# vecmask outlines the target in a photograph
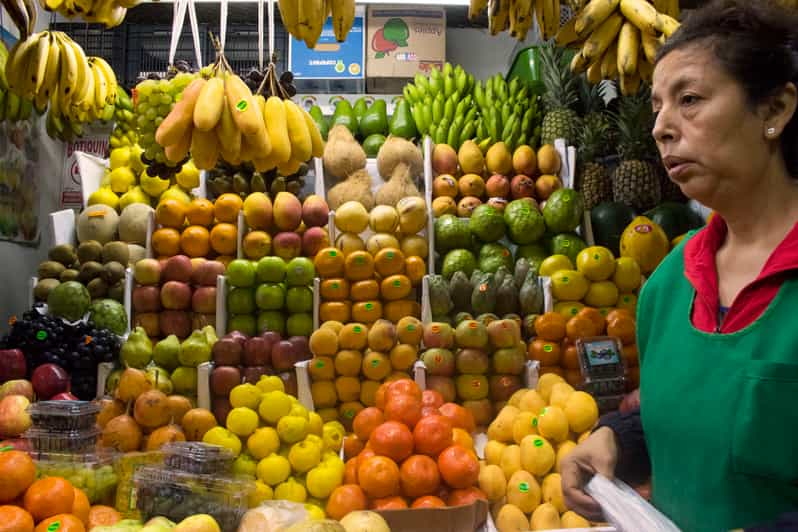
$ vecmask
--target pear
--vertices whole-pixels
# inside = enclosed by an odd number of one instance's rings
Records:
[[[160,341],[154,346],[153,353],[153,361],[159,366],[170,372],[175,370],[180,364],[179,358],[181,347],[180,342],[176,335],[172,334]]]
[[[218,341],[218,337],[217,337],[215,328],[210,325],[206,325],[202,330],[205,335],[207,340],[211,347]]]
[[[207,362],[211,360],[211,345],[206,334],[203,330],[195,330],[181,345],[181,350],[179,356],[180,365],[191,367],[196,367],[202,363]]]
[[[129,367],[138,368],[144,368],[150,363],[153,353],[153,346],[145,330],[139,326],[130,334],[120,350],[121,361]]]

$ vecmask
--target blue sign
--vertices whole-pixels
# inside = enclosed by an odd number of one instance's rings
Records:
[[[304,42],[292,37],[289,40],[289,69],[297,79],[363,79],[365,75],[365,38],[364,34],[365,26],[365,17],[359,13],[355,18],[353,26],[343,43],[337,42],[332,25],[332,18],[328,17],[320,37],[314,49],[309,49]]]

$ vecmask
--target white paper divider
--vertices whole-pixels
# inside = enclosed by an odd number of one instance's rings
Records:
[[[330,245],[335,248],[335,242],[337,238],[337,230],[335,226],[335,210],[330,210],[328,214],[328,226],[327,224],[328,237],[330,241]]]
[[[295,369],[297,381],[297,398],[302,405],[309,411],[315,411],[311,390],[311,386],[308,368],[311,362],[310,359],[295,363]]]
[[[130,333],[132,329],[133,318],[132,305],[132,298],[135,280],[134,282],[133,270],[130,268],[126,268],[125,273],[125,286],[124,290],[123,303],[127,319],[127,324],[126,333]]]
[[[209,410],[211,409],[210,376],[214,366],[213,362],[207,362],[200,364],[197,368],[197,407]]]
[[[191,190],[191,194],[195,197],[200,198],[207,198],[207,171],[201,169],[200,173],[199,186]]]
[[[536,360],[529,360],[525,362],[524,371],[522,375],[522,382],[525,388],[534,389],[536,388],[539,380],[540,362]]]
[[[577,152],[575,146],[567,146],[567,155],[569,174],[570,188],[576,188],[576,162]]]
[[[318,330],[320,326],[320,290],[321,278],[315,277],[313,281],[313,331]]]
[[[421,360],[417,360],[414,364],[413,368],[414,380],[421,390],[426,390],[426,368],[425,364]]]
[[[427,324],[432,322],[432,317],[431,306],[429,300],[429,275],[425,275],[422,279],[421,308],[421,320],[423,324]]]
[[[539,276],[538,279],[540,287],[543,291],[544,297],[544,312],[549,312],[553,311],[554,307],[554,299],[551,286],[552,287],[551,278],[547,276]]]
[[[76,151],[75,156],[78,166],[81,182],[81,188],[83,205],[84,209],[88,204],[89,197],[98,189],[108,167],[109,161],[91,154],[80,151]]]
[[[559,174],[558,174],[562,181],[565,188],[571,188],[571,183],[569,182],[570,172],[568,166],[567,146],[564,139],[559,138],[554,140],[554,147],[560,158],[561,166]]]
[[[156,228],[155,215],[154,209],[148,213],[146,236],[145,241],[146,258],[154,258],[155,255],[152,244],[152,236]]]
[[[425,136],[423,142],[424,172],[424,195],[428,209],[431,209],[432,199],[432,183],[434,179],[432,165],[432,154],[434,146],[430,136]]]
[[[103,398],[106,394],[105,390],[107,381],[110,375],[114,371],[115,365],[113,362],[103,362],[97,365],[97,379],[96,398],[99,399]]]
[[[591,210],[585,210],[583,214],[583,219],[582,230],[583,234],[582,236],[588,246],[595,246],[595,240],[592,225],[591,214]]]
[[[29,278],[28,302],[28,309],[33,308],[35,301],[34,289],[38,283],[38,277],[34,276]]]
[[[427,268],[428,274],[435,274],[435,247],[434,224],[435,224],[434,215],[431,208],[431,203],[427,201],[427,217],[428,215],[427,233],[426,237],[428,242],[428,247]]]
[[[49,214],[50,222],[50,233],[52,246],[67,244],[77,245],[76,224],[76,212],[70,208],[58,211]]]
[[[318,157],[313,158],[314,176],[314,194],[320,196],[326,200],[326,196],[324,182],[324,176],[323,163],[322,158]]]
[[[236,254],[236,258],[240,259],[244,258],[243,251],[243,239],[248,230],[248,227],[244,216],[243,209],[238,213],[237,222],[237,235]]]
[[[227,317],[226,298],[227,286],[226,277],[223,275],[217,275],[216,292],[216,312],[215,316],[217,337],[222,338],[227,332]]]

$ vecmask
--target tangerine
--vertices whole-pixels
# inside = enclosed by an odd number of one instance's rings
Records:
[[[387,392],[386,399],[394,395],[409,395],[421,401],[422,397],[422,392],[418,385],[412,380],[408,378],[401,378],[403,379],[398,379],[392,382]]]
[[[10,502],[23,494],[34,481],[36,476],[36,468],[34,462],[27,453],[15,450],[0,452],[0,503]]]
[[[175,199],[166,199],[159,202],[155,210],[155,221],[162,226],[178,229],[182,228],[185,222],[186,210],[186,206],[182,202]]]
[[[374,510],[396,510],[407,509],[408,505],[405,499],[400,496],[393,496],[373,500],[371,507]]]
[[[488,500],[486,494],[479,488],[471,486],[466,488],[452,490],[449,496],[448,501],[449,506],[460,506],[473,504],[477,500]]]
[[[634,319],[634,315],[627,309],[621,308],[614,308],[607,313],[605,318],[608,325],[610,321],[612,321],[621,316],[625,316]]]
[[[151,240],[153,250],[157,256],[169,257],[177,255],[180,253],[180,233],[174,228],[163,227],[154,231]]]
[[[401,250],[391,247],[387,247],[378,251],[374,258],[374,264],[376,272],[382,277],[387,277],[393,275],[403,273],[405,266],[405,257]]]
[[[66,513],[62,513],[50,517],[38,523],[33,532],[51,532],[54,530],[57,532],[86,532],[86,529],[82,521],[75,515]]]
[[[421,413],[422,419],[429,416],[434,415],[440,415],[440,411],[438,408],[430,406],[422,406]]]
[[[473,452],[460,445],[455,444],[443,450],[438,457],[438,468],[443,479],[450,488],[467,488],[472,486],[477,483],[480,469],[479,463]]]
[[[380,294],[379,283],[373,279],[369,279],[352,283],[350,292],[352,301],[366,301],[378,299]]]
[[[577,317],[587,318],[592,322],[597,335],[603,334],[606,324],[605,318],[598,309],[592,307],[585,307],[577,313]]]
[[[385,406],[386,398],[387,391],[392,382],[387,381],[380,385],[375,394],[375,405],[379,410],[384,410]]]
[[[427,406],[431,407],[438,408],[444,404],[444,399],[441,393],[436,390],[427,389],[422,392],[422,406],[427,407]]]
[[[32,516],[25,510],[19,506],[11,505],[0,506],[0,532],[34,532],[34,522]]]
[[[210,242],[213,250],[222,255],[235,255],[237,247],[237,229],[236,225],[229,223],[219,223],[214,226],[210,233]]]
[[[571,341],[564,341],[561,353],[561,365],[568,370],[578,370],[580,366],[579,365],[578,352],[576,347]]]
[[[103,505],[95,505],[90,508],[89,512],[88,529],[90,530],[95,527],[100,526],[110,526],[115,524],[120,521],[122,517],[116,509],[112,507]]]
[[[345,277],[351,281],[359,281],[373,278],[374,272],[374,261],[372,255],[365,251],[360,250],[350,253],[345,259]]]
[[[598,335],[600,331],[596,326],[593,320],[577,313],[577,315],[568,320],[566,327],[567,338],[574,342],[580,338],[585,338]],[[581,313],[584,308],[578,312]]]
[[[386,421],[374,429],[369,440],[370,447],[374,450],[376,454],[388,457],[399,463],[413,453],[414,441],[413,435],[406,425],[395,421]]]
[[[186,218],[189,224],[194,225],[200,225],[205,227],[209,227],[213,224],[214,218],[214,206],[212,202],[205,198],[194,198],[188,205],[186,209]]]
[[[528,358],[531,360],[539,360],[542,366],[547,366],[559,364],[561,353],[560,345],[558,343],[544,340],[540,338],[537,338],[528,345]]]
[[[367,510],[367,499],[365,494],[360,486],[355,484],[344,484],[335,488],[328,499],[325,509],[326,514],[331,518],[336,520],[340,520],[349,513],[353,511]]]
[[[183,252],[190,257],[205,257],[209,254],[210,248],[210,235],[208,230],[204,226],[196,225],[191,225],[183,230],[180,239],[180,246]]]
[[[618,316],[613,319],[607,321],[607,332],[608,336],[614,336],[619,338],[624,345],[627,345],[635,343],[636,330],[634,318],[626,316]]]
[[[35,481],[27,490],[24,497],[24,507],[32,516],[36,522],[58,514],[66,514],[71,513],[75,499],[75,489],[69,481],[60,477],[47,477]]]
[[[322,279],[338,277],[342,277],[344,273],[345,258],[343,253],[335,247],[327,247],[318,251],[314,258],[314,264],[316,272]]]
[[[400,475],[398,465],[391,459],[384,456],[375,456],[366,459],[360,462],[358,468],[358,476],[359,484],[367,495],[372,498],[380,498],[398,495],[400,491]]]
[[[446,507],[446,503],[437,496],[430,495],[417,498],[416,500],[411,503],[411,508],[441,508]]]
[[[368,440],[373,430],[385,421],[382,411],[375,407],[368,407],[359,412],[353,421],[353,429],[356,436],[364,442]]]
[[[89,514],[91,505],[88,498],[83,490],[76,488],[74,489],[75,495],[71,513],[76,516],[88,527],[89,522]]]
[[[423,418],[418,422],[414,429],[413,434],[416,452],[426,455],[435,457],[446,448],[452,445],[453,441],[453,430],[452,421],[448,418],[441,415],[437,415],[433,414]]]
[[[627,367],[635,367],[639,365],[639,356],[638,349],[636,344],[630,344],[622,346],[622,353]]]
[[[547,312],[535,318],[534,327],[536,335],[545,340],[555,342],[561,341],[566,336],[566,326],[567,320],[560,312]]]
[[[344,437],[343,444],[344,456],[348,459],[352,457],[356,457],[364,448],[364,440],[359,439],[355,434],[351,434]]]
[[[391,395],[387,398],[384,412],[385,420],[401,422],[412,429],[418,423],[421,418],[421,399],[413,396],[404,394]]]
[[[469,433],[473,432],[476,426],[474,418],[471,412],[460,405],[453,403],[445,403],[439,407],[440,414],[450,419],[453,427],[462,429]]]
[[[364,461],[369,458],[378,455],[371,447],[368,447],[368,442],[367,445],[357,456],[357,463],[358,467]]]
[[[472,437],[470,433],[461,428],[456,427],[452,429],[453,437],[453,444],[461,445],[463,447],[473,452],[474,446],[474,442]]]
[[[355,455],[355,457],[350,458],[346,461],[345,465],[343,481],[344,484],[358,484],[357,475],[358,459]]]
[[[427,269],[425,261],[421,257],[415,256],[405,258],[405,274],[410,280],[413,286],[418,286],[421,282],[425,274]]]
[[[435,493],[440,483],[440,474],[436,462],[428,456],[422,455],[413,455],[404,461],[400,469],[400,482],[402,493],[406,497],[414,498]]]
[[[223,222],[235,224],[237,221],[238,215],[243,206],[243,201],[238,194],[230,193],[224,193],[215,200],[214,205],[214,213],[215,217],[219,222]]]

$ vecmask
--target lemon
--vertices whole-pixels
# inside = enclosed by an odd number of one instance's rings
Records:
[[[620,294],[616,303],[616,307],[619,308],[629,310],[634,315],[636,311],[637,305],[637,296],[633,294],[629,293]]]
[[[345,431],[342,425],[336,421],[326,423],[323,427],[323,441],[326,449],[336,452],[338,452],[342,446],[345,433]]]
[[[549,401],[552,406],[557,406],[564,409],[567,400],[574,391],[574,388],[570,384],[562,382],[560,382],[553,384]]]
[[[304,506],[308,514],[308,519],[312,521],[320,521],[326,519],[326,514],[320,505],[307,503]]]
[[[594,307],[606,307],[613,306],[617,303],[619,294],[617,286],[612,281],[599,281],[591,283],[584,297],[584,302],[588,305]]]
[[[277,424],[277,431],[282,441],[286,443],[294,443],[304,439],[307,435],[308,420],[297,416],[283,416]]]
[[[342,484],[343,480],[343,471],[339,471],[332,467],[322,465],[314,468],[309,471],[306,478],[307,490],[312,496],[322,499],[326,499],[332,492],[335,488]]]
[[[520,412],[513,421],[512,429],[513,433],[513,440],[519,445],[525,436],[532,434],[533,435],[537,433],[536,427],[532,424],[536,415],[531,412]]]
[[[263,393],[274,391],[284,392],[285,390],[283,381],[277,376],[267,376],[263,375],[260,379],[256,385]]]
[[[170,187],[161,195],[160,200],[162,201],[166,199],[174,199],[180,202],[187,206],[191,201],[191,197],[183,190],[178,186],[180,185],[175,184]]]
[[[119,198],[108,185],[103,187],[100,187],[91,194],[88,199],[88,205],[103,204],[115,209],[118,207],[119,202]]]
[[[292,467],[295,472],[304,473],[317,466],[321,460],[321,449],[315,443],[305,440],[297,443],[292,446],[289,452],[289,461]]]
[[[184,189],[189,190],[189,191],[199,186],[200,182],[200,173],[194,164],[192,160],[190,160],[182,166],[181,170],[175,177],[177,184]]]
[[[258,427],[259,420],[256,412],[250,408],[242,407],[238,407],[231,410],[226,419],[226,427],[235,434],[241,437],[247,437],[253,433]]]
[[[222,446],[230,450],[236,458],[240,453],[242,448],[242,444],[238,436],[226,428],[217,426],[207,431],[202,439],[203,443]]]
[[[573,392],[568,398],[565,404],[564,412],[568,425],[573,432],[580,433],[592,428],[596,422],[599,414],[597,405],[592,396],[587,393],[581,392]]]
[[[282,418],[288,415],[292,407],[292,403],[288,395],[283,392],[277,391],[274,391],[263,394],[258,411],[262,419],[268,423],[275,424]]]
[[[611,251],[605,247],[601,246],[591,246],[580,251],[576,258],[576,266],[577,270],[584,274],[587,279],[591,281],[603,281],[609,279],[614,273],[616,264],[615,259]]]
[[[309,421],[309,413],[307,409],[301,404],[297,401],[297,402],[292,404],[291,408],[288,415],[291,415],[301,417]],[[293,396],[288,396],[291,397]]]
[[[565,413],[562,409],[556,406],[547,406],[540,414],[537,419],[538,421],[537,427],[540,435],[549,440],[556,442],[561,442],[567,440],[569,433],[569,423]],[[575,430],[575,432],[581,432],[581,430]]]
[[[245,475],[255,477],[258,461],[250,455],[245,453],[241,453],[236,460],[233,462],[232,469],[233,474],[240,475]]]
[[[229,399],[232,407],[237,408],[242,407],[257,410],[261,401],[262,393],[255,385],[248,383],[235,386],[231,391],[229,395]]]
[[[573,301],[562,301],[554,304],[554,311],[561,314],[567,318],[565,319],[569,319],[577,314],[581,310],[586,306],[582,303]]]
[[[280,444],[279,436],[276,430],[271,427],[258,428],[247,440],[247,449],[255,458],[260,459],[264,458],[269,455],[278,451]]]
[[[271,487],[260,480],[255,480],[255,489],[250,494],[248,499],[249,507],[253,508],[258,506],[265,501],[273,499],[274,495],[273,490]]]
[[[311,385],[311,393],[314,404],[315,407],[321,410],[327,408],[332,408],[337,404],[338,400],[337,394],[334,381],[314,381]]]
[[[112,191],[118,194],[123,194],[136,184],[136,177],[130,168],[126,167],[120,167],[111,171],[110,176],[110,184]]]
[[[285,481],[291,475],[291,467],[288,459],[276,453],[273,453],[268,456],[260,460],[257,465],[256,473],[259,480],[268,485],[273,487]]]
[[[551,276],[558,271],[563,270],[573,270],[574,266],[570,259],[566,256],[561,254],[556,254],[548,257],[541,262],[538,274],[541,276]]]
[[[321,437],[323,434],[323,421],[321,417],[318,413],[314,412],[308,412],[308,431],[311,435],[315,435]]]
[[[292,477],[277,486],[274,493],[277,500],[286,500],[299,503],[304,503],[307,498],[307,493],[306,489],[302,484]]]
[[[112,171],[118,168],[128,166],[131,158],[131,149],[128,147],[122,147],[111,150],[109,156],[109,164]]]
[[[138,186],[134,186],[119,198],[119,205],[118,207],[120,211],[125,209],[129,205],[136,203],[150,205],[151,201],[150,197]]]
[[[144,170],[145,167],[143,161],[141,160],[141,156],[144,152],[143,148],[137,144],[133,144],[135,145],[130,146],[130,156],[128,164],[134,172],[136,174],[140,174],[140,172]]]
[[[340,454],[327,450],[322,453],[322,458],[321,465],[332,468],[339,471],[343,474],[345,470],[345,464],[339,455]]]
[[[314,434],[309,434],[305,437],[304,441],[311,443],[318,447],[320,453],[325,450],[324,442],[321,437]],[[323,453],[322,456],[323,459]]]
[[[546,405],[546,402],[537,390],[525,390],[525,392],[522,396],[517,407],[523,412],[529,412],[535,414],[539,413]]]
[[[538,435],[529,435],[522,440],[521,447],[521,464],[523,469],[538,477],[541,477],[550,471],[555,463],[556,457],[554,449],[546,439]]]
[[[539,409],[533,413],[539,414],[550,400],[551,394],[553,390],[553,386],[557,383],[565,382],[565,380],[560,376],[554,373],[547,373],[539,377],[536,389],[537,392],[544,403]]]
[[[530,519],[530,530],[547,530],[560,529],[562,527],[558,511],[551,503],[543,503],[534,510]]]
[[[507,483],[507,502],[516,506],[524,513],[530,513],[540,504],[541,498],[541,489],[536,479],[528,472],[524,470],[519,470],[512,474]]]
[[[620,292],[631,292],[640,287],[642,279],[641,270],[636,260],[630,257],[621,257],[615,260],[615,270],[612,279],[618,288]]]
[[[142,190],[149,195],[158,198],[165,191],[168,189],[170,182],[168,179],[162,179],[157,176],[152,177],[145,171],[141,173],[139,180]]]
[[[560,301],[580,301],[587,293],[589,289],[589,283],[583,274],[575,270],[559,270],[551,275],[552,291],[554,298]]]
[[[556,473],[552,473],[545,477],[541,486],[543,501],[550,503],[561,513],[564,513],[567,509],[564,500],[561,486],[562,482],[560,474]]]

